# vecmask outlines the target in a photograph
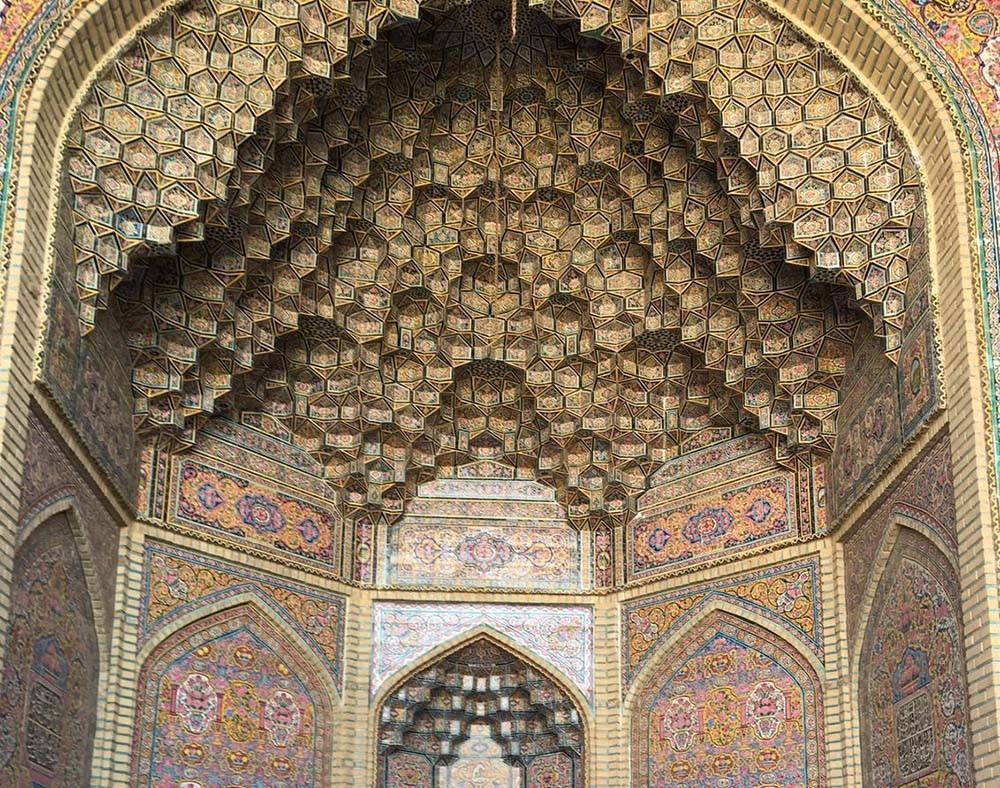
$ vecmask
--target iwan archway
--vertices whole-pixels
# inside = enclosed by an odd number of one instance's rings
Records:
[[[327,709],[335,731],[313,773],[314,784],[451,784],[470,760],[513,786],[538,784],[532,760],[549,757],[572,785],[644,785],[661,766],[635,767],[633,680],[666,657],[721,668],[721,656],[703,656],[689,621],[716,601],[748,621],[740,659],[755,659],[760,633],[780,628],[812,656],[797,668],[775,667],[750,694],[718,708],[735,741],[779,732],[806,754],[790,769],[810,785],[845,784],[871,773],[859,733],[899,710],[840,695],[837,675],[858,670],[853,655],[873,638],[855,604],[869,597],[858,568],[877,564],[897,511],[925,518],[954,559],[975,544],[971,498],[955,501],[954,482],[972,472],[979,445],[950,446],[942,377],[957,368],[953,323],[939,320],[932,263],[943,196],[926,184],[897,120],[846,66],[769,10],[753,4],[605,8],[480,2],[409,7],[193,3],[165,9],[97,71],[65,127],[65,163],[52,213],[51,275],[33,431],[54,431],[130,523],[116,558],[115,606],[131,606],[111,658],[108,729],[95,735],[94,783],[113,782],[123,767],[110,753],[142,745],[149,704],[131,676],[160,681],[135,660],[181,619],[196,627],[237,598],[263,597],[328,675],[302,689],[298,709]],[[526,756],[490,712],[436,730],[456,702],[447,664],[435,665],[397,700],[437,687],[398,732],[394,712],[369,722],[380,665],[405,666],[471,626],[497,630],[571,677],[593,714],[594,740],[615,744],[578,755],[565,735],[582,717],[532,712],[532,735],[551,748]],[[306,756],[287,757],[272,722],[242,725],[226,769],[305,768]],[[952,659],[926,686],[949,686],[962,697],[989,679]],[[947,743],[985,764],[992,757],[958,715]],[[462,668],[497,698],[485,657]],[[295,662],[268,646],[267,675],[284,676]],[[796,670],[811,677],[800,698],[780,694]],[[157,714],[181,731],[176,700],[158,699]],[[751,702],[787,711],[784,722],[747,712]],[[907,765],[942,761],[901,755],[900,779],[920,779]],[[896,751],[944,744],[901,735]],[[967,409],[968,382],[950,384],[949,394]],[[191,763],[176,773],[212,783]],[[213,684],[201,655],[184,656]],[[225,715],[184,737],[208,735]],[[959,578],[967,592],[985,575]],[[953,776],[972,785],[973,767]]]

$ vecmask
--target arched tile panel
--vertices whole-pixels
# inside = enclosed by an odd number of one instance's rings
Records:
[[[795,647],[775,633],[724,612],[716,610],[663,653],[636,696],[632,712],[632,786],[650,788],[667,785],[682,788],[721,784],[764,786],[825,786],[823,753],[821,688],[815,670]]]
[[[57,514],[37,528],[16,553],[11,591],[12,605],[0,698],[0,785],[33,788],[89,785],[96,712],[100,656],[89,590],[77,545],[65,514]]]
[[[330,705],[318,676],[300,656],[297,642],[252,605],[245,605],[202,618],[168,637],[145,661],[139,683],[131,785],[142,786],[183,785],[187,788],[236,785],[294,785],[300,788],[318,788],[327,784],[331,732]]]
[[[896,541],[878,587],[865,632],[859,667],[859,702],[862,730],[863,772],[866,785],[891,787],[918,784],[961,787],[974,785],[970,760],[969,713],[958,584],[953,567],[928,539],[905,527]]]

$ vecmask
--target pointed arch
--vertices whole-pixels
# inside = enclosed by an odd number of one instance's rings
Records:
[[[451,658],[483,645],[494,648],[528,668],[528,682],[533,671],[551,686],[551,691],[540,693],[550,703],[561,694],[573,709],[573,717],[570,721],[580,729],[579,750],[573,758],[576,777],[566,787],[581,788],[588,784],[588,754],[595,751],[593,745],[593,721],[588,703],[574,683],[529,649],[487,625],[480,625],[448,640],[424,655],[413,665],[391,677],[373,698],[369,731],[379,730],[380,723],[397,716],[390,712],[389,704],[407,696],[406,689],[408,685]],[[376,773],[380,771],[382,735],[376,739]],[[539,763],[559,754],[559,749],[549,753],[540,754]],[[501,691],[521,691],[522,687],[512,687],[501,681]],[[531,753],[526,751],[524,755],[531,761]],[[552,764],[546,764],[546,769],[555,768]],[[552,785],[564,785],[557,781]],[[529,774],[532,767],[529,762]]]
[[[915,522],[896,520],[883,540],[877,574],[852,649],[851,689],[858,703],[862,774],[865,784],[898,785],[920,779],[963,787],[973,785],[969,696],[965,672],[964,631],[958,575],[954,560],[932,529]]]
[[[631,708],[638,693],[651,679],[662,672],[664,665],[664,656],[673,652],[677,646],[694,631],[704,626],[706,621],[714,616],[723,615],[742,620],[769,632],[785,641],[800,659],[804,660],[819,677],[825,669],[821,658],[803,641],[802,635],[780,620],[765,613],[752,610],[721,594],[709,594],[675,623],[656,646],[653,655],[645,660],[642,666],[628,683],[623,702],[625,708]]]
[[[724,776],[729,770],[758,771],[761,778],[780,784],[826,786],[824,743],[823,690],[816,657],[768,620],[750,621],[745,612],[720,600],[662,645],[658,654],[641,671],[627,698],[625,707],[631,719],[631,785],[644,788],[657,784],[697,785],[707,764],[719,764]]]
[[[21,785],[26,775],[32,784],[89,785],[99,699],[106,683],[106,660],[102,660],[102,646],[98,634],[94,595],[85,567],[86,546],[71,507],[65,502],[51,506],[31,523],[15,552],[9,624],[6,634],[4,689],[0,700],[0,784]]]
[[[943,540],[937,527],[921,520],[909,513],[894,511],[889,524],[876,553],[868,583],[860,600],[858,622],[853,632],[854,637],[850,645],[850,663],[852,671],[852,690],[857,698],[857,683],[856,668],[861,657],[864,639],[872,614],[872,608],[894,549],[901,536],[907,531],[920,535],[936,555],[936,560],[944,562],[951,567],[956,577],[959,577],[959,566],[953,549]]]
[[[565,692],[573,701],[589,735],[593,725],[593,720],[590,703],[576,683],[560,669],[549,661],[488,624],[481,624],[470,628],[450,638],[421,655],[413,664],[388,676],[372,697],[373,723],[378,719],[377,710],[381,708],[389,696],[413,676],[463,648],[479,640],[488,640],[520,659],[548,678]]]
[[[325,786],[328,779],[334,697],[329,676],[301,638],[269,609],[249,595],[244,600],[227,600],[227,606],[178,619],[166,634],[145,650],[138,681],[133,737],[131,785],[152,786],[162,779],[179,777],[184,765],[175,755],[187,752],[187,765],[198,764],[205,775],[226,784],[226,777],[246,769],[257,769],[260,779],[277,779],[294,775],[300,785]],[[250,752],[249,761],[242,762],[240,752]],[[215,738],[200,736],[211,729]]]
[[[63,515],[73,539],[82,568],[87,590],[87,597],[92,613],[101,656],[101,676],[102,686],[105,678],[104,674],[109,655],[111,634],[105,624],[107,611],[101,594],[95,567],[94,554],[79,515],[80,510],[77,498],[72,494],[58,499],[35,511],[21,521],[16,540],[15,555],[32,537],[41,528],[57,515]]]
[[[341,692],[316,643],[307,639],[300,628],[276,602],[266,596],[260,588],[249,583],[235,594],[232,588],[227,588],[200,599],[197,605],[158,627],[155,638],[147,639],[136,657],[137,664],[144,664],[147,658],[168,638],[206,617],[244,606],[252,606],[292,643],[301,659],[309,663],[311,669],[320,680],[324,691],[333,706],[341,702]]]

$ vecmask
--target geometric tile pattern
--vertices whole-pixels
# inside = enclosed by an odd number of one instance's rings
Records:
[[[352,508],[399,513],[420,479],[471,461],[493,459],[554,484],[572,519],[629,511],[650,470],[708,429],[727,437],[750,425],[771,435],[781,458],[808,447],[828,451],[855,330],[866,313],[892,358],[900,351],[912,218],[922,209],[915,168],[887,119],[838,64],[760,9],[718,1],[655,13],[639,4],[548,8],[429,2],[419,10],[361,4],[349,26],[346,4],[322,3],[303,17],[282,6],[247,7],[218,2],[187,8],[149,31],[96,86],[69,156],[75,255],[84,326],[116,295],[132,355],[138,421],[187,439],[224,398],[245,418],[316,453]],[[597,41],[560,22],[578,18]]]
[[[446,788],[545,786],[552,788],[577,788],[582,785],[583,730],[581,713],[564,691],[547,676],[486,638],[476,640],[414,675],[388,697],[379,713],[379,778],[376,784],[381,788],[429,788],[442,785]],[[428,768],[419,766],[434,760],[438,780],[406,780],[400,772],[423,774]],[[529,776],[534,771],[546,773],[527,785],[519,779],[526,765]],[[566,761],[551,763],[553,754],[565,755]],[[475,759],[477,750],[492,758]]]

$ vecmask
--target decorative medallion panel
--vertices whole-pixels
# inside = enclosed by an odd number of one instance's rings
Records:
[[[322,470],[300,450],[261,433],[219,419],[204,431],[194,450],[174,455],[155,449],[147,455],[146,471],[152,478],[146,486],[152,519],[161,521],[166,527],[284,562],[332,572],[339,568],[342,534],[335,494],[322,478]]]
[[[332,728],[329,707],[322,685],[296,653],[296,646],[277,632],[249,606],[206,617],[174,635],[156,649],[143,666],[139,681],[131,786],[138,788],[171,785],[203,788],[234,785],[293,785],[302,788],[325,785]]]
[[[632,713],[633,786],[644,788],[703,788],[710,785],[777,786],[825,786],[823,751],[821,685],[814,671],[794,648],[769,631],[724,614],[714,614],[659,659],[664,670],[651,675],[637,697]]]
[[[767,441],[760,436],[750,435],[712,445],[667,462],[651,478],[652,488],[638,499],[639,514],[626,528],[630,579],[677,573],[798,540],[826,527],[824,465],[818,461],[794,463],[791,469],[776,463]]]
[[[554,491],[539,484],[501,480],[483,481],[458,479],[424,484],[402,519],[390,527],[386,547],[386,582],[397,585],[450,586],[560,590],[578,590],[582,588],[581,534],[567,523],[563,509],[556,503]]]

